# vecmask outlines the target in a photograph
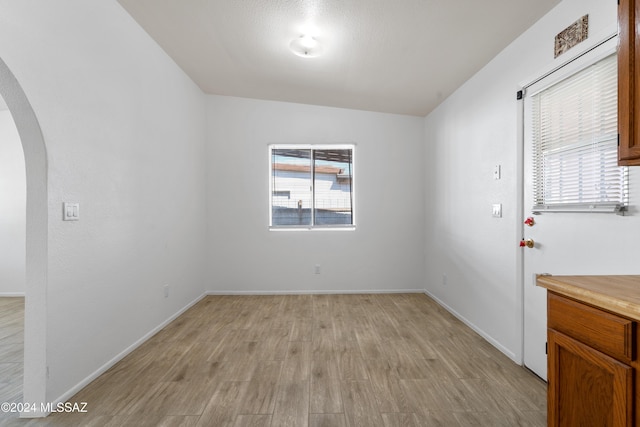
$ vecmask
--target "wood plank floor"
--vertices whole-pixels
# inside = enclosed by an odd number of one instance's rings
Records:
[[[43,420],[11,420],[8,425],[67,426],[132,426],[299,427],[352,426],[375,427],[416,426],[546,426],[546,384],[513,362],[423,294],[386,294],[377,295],[208,296],[72,398],[69,402],[88,402],[86,414],[54,414]]]
[[[5,402],[22,402],[23,365],[24,337],[24,298],[15,297],[9,298],[3,298],[0,298],[0,403]],[[7,419],[12,415],[0,411],[0,425]]]

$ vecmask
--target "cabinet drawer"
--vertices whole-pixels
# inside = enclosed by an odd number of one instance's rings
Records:
[[[635,322],[631,320],[606,312],[557,295],[548,291],[548,327],[557,330],[609,355],[619,360],[629,362],[635,359]]]

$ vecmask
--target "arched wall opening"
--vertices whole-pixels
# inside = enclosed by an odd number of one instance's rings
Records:
[[[47,383],[46,336],[47,301],[46,297],[48,257],[48,206],[47,157],[44,139],[36,116],[22,88],[4,61],[0,57],[0,94],[4,99],[12,115],[21,140],[25,160],[26,178],[26,215],[25,312],[23,402],[47,402],[46,389]],[[30,417],[47,415],[38,412],[21,414]]]

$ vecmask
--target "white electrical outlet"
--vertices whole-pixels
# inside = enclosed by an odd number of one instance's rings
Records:
[[[316,274],[320,274],[321,272],[321,268],[320,264],[316,264],[315,266],[314,273]]]
[[[445,287],[447,284],[447,276],[448,275],[444,274],[442,276],[442,283]]]
[[[494,180],[500,180],[501,178],[501,165],[495,165],[494,168],[493,177],[494,175]]]
[[[169,285],[165,285],[164,288],[164,297],[167,298],[169,297]]]

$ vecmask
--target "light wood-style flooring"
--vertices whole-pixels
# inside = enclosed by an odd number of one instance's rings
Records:
[[[422,293],[370,295],[212,296],[205,298],[72,398],[69,402],[87,402],[87,414],[54,414],[43,420],[12,420],[9,425],[66,426],[141,426],[290,427],[501,426],[546,426],[546,384],[513,362]]]
[[[24,337],[24,298],[3,298],[0,298],[0,403],[7,402],[22,402],[23,365]],[[0,425],[9,418],[13,416],[10,414],[0,411]]]

